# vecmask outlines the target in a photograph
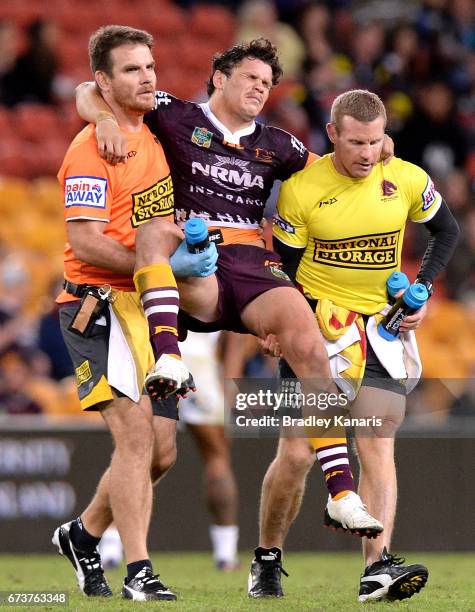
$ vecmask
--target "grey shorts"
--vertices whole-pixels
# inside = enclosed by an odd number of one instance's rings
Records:
[[[92,411],[97,411],[99,403],[112,400],[114,396],[124,397],[124,394],[109,385],[107,381],[107,369],[109,349],[109,336],[110,324],[108,312],[94,325],[88,337],[83,337],[69,330],[69,325],[81,302],[77,300],[60,305],[60,325],[63,337],[74,366],[77,381],[79,397],[83,410]],[[169,398],[161,403],[151,399],[153,415],[178,420],[177,398]]]

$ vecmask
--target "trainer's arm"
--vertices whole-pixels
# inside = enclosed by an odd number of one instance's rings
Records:
[[[135,251],[121,244],[109,236],[104,235],[106,222],[83,220],[67,221],[67,236],[75,257],[79,260],[91,265],[103,268],[119,273],[132,275],[134,271],[135,261]]]
[[[291,247],[285,244],[275,236],[273,236],[273,247],[276,253],[281,257],[282,267],[283,271],[288,275],[295,285],[297,270],[301,259],[305,251],[305,247],[301,248]]]
[[[432,291],[432,285],[437,275],[447,264],[453,253],[457,243],[460,231],[457,222],[444,200],[439,209],[432,219],[428,221],[424,224],[430,235],[428,244],[417,277],[417,281],[425,285],[429,291],[429,295]],[[403,333],[418,328],[427,314],[427,304],[423,304],[425,305],[415,313],[404,318],[401,324],[400,329]]]
[[[423,281],[431,286],[436,277],[447,264],[452,256],[459,238],[460,230],[458,224],[444,200],[439,209],[432,219],[423,224],[430,234],[428,244],[417,277],[418,279]]]
[[[117,121],[110,108],[102,97],[94,82],[86,82],[80,84],[76,89],[76,106],[78,113],[85,121],[96,124],[96,133],[100,155],[110,163],[114,165],[119,162],[125,162],[127,154],[127,140],[120,130]]]

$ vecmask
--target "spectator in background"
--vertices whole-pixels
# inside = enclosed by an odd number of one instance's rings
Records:
[[[437,179],[445,178],[455,167],[463,168],[467,157],[468,147],[465,135],[458,123],[455,111],[455,104],[453,92],[445,83],[438,81],[433,81],[421,87],[418,92],[416,110],[397,137],[397,147],[398,155],[416,164],[427,168],[428,172]]]
[[[428,60],[428,53],[427,49],[421,46],[418,35],[414,28],[407,24],[398,27],[390,34],[388,47],[388,51],[384,56],[382,62],[384,73],[385,87],[392,91],[401,91],[410,94],[416,80],[420,79],[424,74]]]
[[[30,348],[34,346],[34,320],[25,313],[31,293],[31,281],[30,274],[20,256],[14,253],[5,256],[0,271],[0,355],[12,350],[19,350],[23,348]]]
[[[54,86],[59,64],[57,49],[59,30],[54,22],[46,19],[39,19],[32,22],[28,28],[28,46],[26,52],[19,57],[11,70],[4,78],[4,103],[10,106],[25,102],[33,102],[47,104],[55,104]]]
[[[473,205],[473,192],[471,191],[469,179],[466,173],[460,169],[455,169],[448,174],[444,182],[443,190],[446,195],[447,193],[447,201],[450,202],[452,211],[456,214],[457,218],[463,221]]]
[[[58,381],[74,375],[74,369],[60,329],[59,316],[59,306],[52,300],[61,292],[63,281],[62,277],[55,279],[51,285],[48,305],[53,304],[51,308],[40,318],[38,334],[38,346],[41,351],[49,357],[51,364],[51,377]]]
[[[328,35],[331,23],[331,17],[328,8],[322,4],[315,4],[311,3],[302,13],[299,22],[299,31],[303,39],[305,45],[306,53],[304,64],[304,70],[307,71],[316,65],[320,65],[324,60],[332,54],[332,50],[329,40]]]
[[[369,89],[380,89],[383,79],[383,71],[381,63],[384,51],[385,35],[383,26],[377,22],[373,22],[357,29],[352,43],[351,54],[351,58],[353,62],[353,70],[356,83],[356,86]]]
[[[471,210],[464,218],[463,225],[464,230],[450,266],[447,269],[446,280],[449,296],[458,300],[464,299],[465,296],[475,292],[475,210]]]
[[[0,23],[0,104],[4,104],[6,97],[6,90],[4,82],[5,76],[9,74],[15,64],[18,56],[19,38],[18,26],[13,21],[3,20]]]
[[[475,51],[475,5],[472,0],[451,0],[447,8],[450,16],[450,30],[453,36],[465,49]]]
[[[14,415],[41,414],[42,410],[41,406],[35,399],[32,393],[25,389],[25,380],[28,380],[30,374],[27,360],[23,354],[11,351],[2,356],[0,360],[0,414]]]
[[[305,53],[304,45],[300,37],[291,26],[278,20],[277,11],[273,0],[249,0],[242,5],[239,14],[240,21],[236,38],[237,42],[247,42],[262,37],[267,38],[277,47],[284,72],[284,79],[294,79],[300,76],[302,63]]]

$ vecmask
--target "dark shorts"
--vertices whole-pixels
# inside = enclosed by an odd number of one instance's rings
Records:
[[[175,420],[179,420],[178,402],[178,398],[171,396],[166,399],[161,401],[151,400],[152,406],[153,416],[159,416]]]
[[[96,411],[100,403],[113,399],[112,391],[106,380],[107,374],[109,331],[110,322],[107,311],[92,328],[88,337],[77,335],[68,329],[70,324],[80,305],[79,300],[60,305],[60,328],[75,370],[78,394],[83,410]]]
[[[227,330],[242,333],[249,333],[241,319],[241,313],[246,305],[261,294],[278,287],[287,287],[296,288],[281,269],[280,257],[274,252],[253,245],[232,244],[218,247],[219,256],[218,261],[218,269],[216,273],[219,293],[218,302],[218,317],[214,322],[204,323],[182,311],[178,314],[180,327],[192,331],[205,333],[214,331]]]
[[[393,392],[404,396],[407,394],[404,382],[392,378],[377,357],[370,343],[367,341],[367,350],[365,371],[362,383],[362,386],[365,386],[378,388]]]
[[[367,342],[367,350],[365,371],[362,382],[362,386],[378,388],[382,389],[402,395],[406,395],[406,388],[402,381],[393,379],[381,363],[375,353],[369,342]],[[279,364],[279,374],[280,378],[297,378],[288,364],[284,359],[280,359]]]
[[[78,385],[78,394],[84,409],[88,411],[97,411],[100,403],[114,399],[112,393],[117,397],[125,397],[122,393],[114,387],[110,387],[106,382],[109,347],[109,331],[110,327],[109,318],[106,311],[102,324],[95,324],[89,336],[83,337],[72,332],[68,328],[71,321],[79,306],[79,300],[60,305],[60,324],[63,337],[74,366]],[[153,415],[178,420],[178,398],[169,398],[161,402],[151,399]],[[94,401],[87,400],[94,392]]]

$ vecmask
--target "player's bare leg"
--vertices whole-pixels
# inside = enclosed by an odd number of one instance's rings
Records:
[[[315,460],[315,453],[306,438],[280,438],[277,454],[267,471],[262,486],[260,512],[260,546],[264,548],[283,548],[284,541],[290,527],[299,512],[305,488],[306,477]]]
[[[256,549],[249,580],[249,596],[254,597],[274,596],[281,597],[283,593],[280,583],[282,546],[289,528],[298,513],[304,490],[306,476],[315,459],[314,449],[307,438],[288,438],[280,443],[276,462],[270,467],[264,483],[261,504],[261,541],[267,544]],[[271,333],[276,336],[283,355],[297,377],[304,381],[304,393],[338,393],[333,382],[324,342],[313,313],[303,295],[291,288],[279,287],[260,295],[247,305],[242,314],[242,319],[246,326],[262,339]],[[362,507],[364,517],[372,519]],[[378,529],[382,528],[376,520]]]
[[[101,538],[105,530],[112,524],[113,520],[112,510],[110,504],[110,498],[109,491],[110,485],[109,481],[110,475],[110,467],[108,467],[100,480],[93,498],[80,517],[85,528],[89,533],[97,538]]]
[[[98,537],[102,537],[98,548],[105,568],[117,567],[123,558],[123,549],[118,530],[112,522],[112,512],[110,506],[108,484],[109,468],[102,477],[94,499],[82,515],[81,519],[88,532]],[[176,460],[176,420],[154,415],[153,424],[155,436],[151,472],[152,485],[156,486],[174,464]]]
[[[218,318],[218,300],[219,296],[218,287],[216,276],[213,274],[207,277],[193,277],[177,280],[180,297],[180,306],[187,314],[204,322],[212,322]]]
[[[367,506],[369,512],[383,523],[385,528],[383,533],[376,540],[368,539],[363,540],[363,555],[366,566],[378,559],[384,547],[390,547],[397,501],[397,484],[394,457],[394,438],[357,438],[357,446],[360,465],[359,494]]]
[[[263,339],[269,334],[275,334],[280,345],[283,355],[299,378],[314,381],[316,385],[325,384],[330,385],[331,374],[327,356],[322,337],[312,312],[303,296],[292,288],[280,287],[271,290],[255,298],[243,311],[242,318],[247,327]],[[260,514],[261,520],[261,546],[268,548],[274,547],[281,548],[291,523],[297,514],[304,489],[306,476],[315,459],[314,451],[307,438],[285,438],[280,441],[277,455],[270,467],[263,483]]]
[[[102,410],[102,415],[113,436],[115,447],[112,457],[108,482],[111,509],[124,547],[126,559],[128,563],[149,558],[146,543],[152,499],[152,489],[150,475],[153,445],[152,413],[149,399],[142,396],[138,405],[133,404],[129,398],[117,398],[113,404]]]
[[[356,428],[356,442],[360,467],[360,480],[359,493],[366,504],[369,512],[383,522],[385,530],[376,540],[363,539],[363,551],[365,572],[361,579],[359,602],[384,600],[405,599],[420,591],[426,583],[428,576],[427,568],[420,564],[407,566],[403,565],[404,559],[399,559],[388,552],[391,541],[397,502],[397,481],[394,454],[394,436],[404,417],[405,396],[378,388],[364,386],[360,390],[359,394],[352,408],[352,416],[377,415],[384,419],[384,426],[371,431],[367,428]]]
[[[260,338],[265,339],[270,333],[275,335],[285,358],[298,378],[313,381],[317,384],[324,383],[330,384],[332,377],[326,351],[321,333],[316,323],[315,317],[303,295],[291,287],[278,287],[265,292],[254,299],[244,308],[241,317],[246,327]]]
[[[365,566],[379,559],[383,547],[389,548],[391,542],[397,499],[397,484],[394,454],[394,437],[404,417],[405,407],[405,396],[376,387],[362,386],[351,408],[352,417],[367,417],[376,416],[383,419],[384,426],[375,428],[356,428],[356,444],[360,466],[359,492],[370,513],[377,517],[385,526],[384,532],[374,541],[369,540],[363,541],[363,546]]]
[[[176,420],[160,416],[154,416],[153,421],[154,441],[151,472],[151,478],[153,486],[157,485],[174,465],[176,461],[177,454],[176,439],[176,430],[177,422]]]
[[[213,523],[210,529],[213,546],[213,554],[218,568],[228,572],[238,567],[237,550],[237,540],[238,536],[237,517],[238,494],[236,482],[231,463],[230,448],[230,441],[226,439],[223,425],[195,425],[187,424],[197,443],[203,461],[207,506]]]
[[[117,398],[102,405],[102,414],[114,438],[115,446],[110,467],[101,479],[95,495],[82,517],[64,524],[56,529],[53,536],[53,543],[57,548],[59,553],[67,557],[73,566],[81,591],[88,596],[110,596],[112,593],[104,576],[100,557],[97,548],[102,533],[114,517],[124,543],[128,562],[145,561],[149,562],[146,543],[151,503],[151,489],[150,470],[153,443],[152,414],[149,397],[142,397],[138,405],[127,398]],[[86,525],[80,519],[85,517]]]
[[[165,417],[153,416],[153,423],[154,439],[152,461],[150,476],[152,484],[156,486],[174,464],[176,460],[176,421]],[[81,519],[86,530],[95,537],[100,538],[104,532],[113,522],[112,510],[110,503],[110,466],[101,478],[95,494],[89,505],[81,515]]]

